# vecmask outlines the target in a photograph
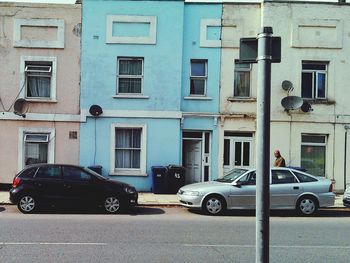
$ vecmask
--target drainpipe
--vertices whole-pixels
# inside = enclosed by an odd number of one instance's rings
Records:
[[[347,159],[347,137],[348,129],[350,129],[350,125],[344,125],[345,132],[344,149],[344,190],[346,189],[347,175],[346,177],[347,171],[347,167],[346,163]]]

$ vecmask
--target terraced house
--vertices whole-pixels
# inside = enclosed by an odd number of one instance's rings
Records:
[[[0,3],[0,59],[1,63],[0,74],[0,184],[11,184],[15,174],[28,164],[40,162],[52,162],[79,164],[79,142],[80,116],[79,99],[80,57],[81,5],[57,5],[22,3]]]
[[[81,124],[81,164],[86,165],[101,165],[103,175],[132,183],[140,190],[151,191],[151,166],[175,164],[187,166],[187,183],[209,180],[217,176],[217,163],[215,158],[218,152],[218,132],[220,69],[220,21],[222,8],[220,4],[193,5],[178,1],[100,1],[86,0],[83,4],[82,69],[81,101],[82,115],[86,121]],[[90,110],[100,109],[91,115]]]
[[[261,24],[273,27],[274,35],[282,38],[282,63],[272,64],[271,89],[271,149],[279,149],[285,158],[287,165],[306,168],[310,173],[333,179],[335,183],[335,189],[341,191],[350,180],[348,165],[349,161],[348,129],[350,109],[347,100],[349,77],[349,26],[350,5],[343,3],[327,3],[268,1],[260,4],[243,4],[227,3],[223,4],[222,23],[222,44],[220,110],[221,120],[219,142],[220,148],[219,155],[221,159],[218,165],[220,174],[234,167],[244,167],[254,165],[256,158],[254,150],[256,127],[257,64],[242,64],[239,60],[239,39],[243,37],[255,37],[259,32]],[[303,106],[293,110],[286,109],[281,102],[287,96],[296,96],[307,102]],[[271,152],[271,162],[274,157]]]

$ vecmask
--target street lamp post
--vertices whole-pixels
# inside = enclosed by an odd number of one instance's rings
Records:
[[[258,55],[257,59],[258,65],[258,76],[257,99],[257,147],[256,152],[257,156],[256,169],[256,263],[269,263],[269,233],[270,201],[269,197],[270,171],[270,160],[269,156],[270,152],[270,125],[271,91],[271,72],[272,50],[272,27],[263,27],[262,32],[258,34]]]

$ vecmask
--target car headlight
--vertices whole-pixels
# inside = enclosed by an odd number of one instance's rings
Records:
[[[184,190],[183,195],[195,196],[199,196],[199,192],[197,191],[185,191]]]
[[[133,194],[136,193],[136,189],[131,187],[126,187],[125,186],[124,191],[129,194]]]

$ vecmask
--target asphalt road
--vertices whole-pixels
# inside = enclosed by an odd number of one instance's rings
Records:
[[[0,206],[0,262],[4,263],[11,262],[80,262],[163,263],[174,262],[193,263],[255,262],[255,221],[254,212],[235,211],[224,216],[213,217],[201,215],[180,207],[165,208],[161,207],[140,207],[128,213],[117,215],[110,215],[100,214],[89,211],[72,211],[62,210],[58,213],[51,210],[45,211],[39,214],[25,215],[18,212],[15,206]],[[322,210],[316,217],[298,217],[294,213],[279,211],[272,212],[270,222],[271,227],[270,242],[270,262],[318,262],[330,262],[341,263],[350,262],[350,208],[341,210]]]

